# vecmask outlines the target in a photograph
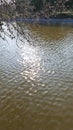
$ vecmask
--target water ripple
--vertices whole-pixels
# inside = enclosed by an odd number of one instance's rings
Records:
[[[15,40],[9,40],[9,43],[4,42],[6,41],[1,41],[0,44],[0,129],[3,130],[18,130],[24,130],[24,129],[28,130],[32,129],[33,130],[47,130],[47,128],[51,129],[52,130],[72,130],[73,128],[73,95],[73,29],[71,28],[63,28],[47,27],[47,28],[43,26],[42,29],[39,25],[38,29],[38,31],[36,27],[32,27],[30,26],[28,31],[30,32],[31,29],[31,36],[32,41],[28,43],[24,38],[24,43],[18,41],[20,45],[19,44],[20,48],[16,44]],[[57,34],[54,34],[56,30]],[[39,31],[39,34],[35,33]],[[33,32],[35,36],[33,36]]]

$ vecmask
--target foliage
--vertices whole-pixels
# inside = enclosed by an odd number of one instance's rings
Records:
[[[35,9],[35,11],[38,11],[43,9],[43,0],[31,0],[31,4],[34,5]]]

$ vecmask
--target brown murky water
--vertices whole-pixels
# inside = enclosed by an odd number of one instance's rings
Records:
[[[34,26],[29,26],[29,31],[27,28],[26,34],[27,36],[27,31],[31,33],[31,35],[28,42],[25,38],[23,43],[18,39],[10,40],[12,39],[7,38],[8,42],[1,40],[0,41],[0,130],[73,130],[73,28],[65,27],[56,27],[40,26],[36,26],[32,25]]]

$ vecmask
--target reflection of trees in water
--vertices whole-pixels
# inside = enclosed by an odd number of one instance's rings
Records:
[[[13,23],[11,27],[9,22],[11,18],[12,18],[15,13],[15,11],[14,0],[11,1],[10,4],[9,4],[7,0],[1,0],[0,3],[0,33],[1,31],[0,36],[4,41],[6,39],[6,35],[7,36],[13,39],[15,36],[14,37],[12,26],[14,27],[14,26]]]
[[[10,22],[6,23],[8,22],[3,22],[1,29],[0,27],[1,34],[0,32],[0,37],[4,40],[6,40],[7,36],[8,37],[12,39],[14,38],[18,39],[19,38],[22,42],[24,38],[25,39],[28,41],[29,41],[29,35],[30,35],[27,28],[26,24],[15,22],[10,23],[12,22]]]

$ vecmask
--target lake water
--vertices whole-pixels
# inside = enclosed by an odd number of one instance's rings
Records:
[[[57,27],[36,25],[36,26],[32,25],[28,25],[25,30],[25,37],[21,36],[17,37],[16,33],[16,38],[12,40],[11,39],[7,37],[7,41],[0,39],[0,130],[73,130],[73,28],[71,27]]]

